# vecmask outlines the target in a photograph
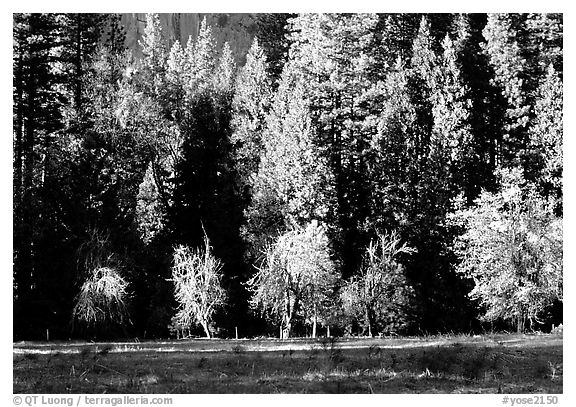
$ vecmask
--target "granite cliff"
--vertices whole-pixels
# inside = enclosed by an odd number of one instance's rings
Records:
[[[202,20],[206,18],[207,24],[212,27],[213,33],[219,47],[228,42],[239,65],[243,65],[246,53],[250,46],[257,30],[256,20],[254,14],[227,14],[223,13],[213,14],[191,13],[161,13],[160,19],[167,44],[171,46],[177,39],[184,47],[190,36],[194,39],[197,37]],[[140,56],[141,50],[139,43],[144,32],[146,17],[145,13],[123,13],[121,17],[121,23],[126,32],[126,46],[132,50],[136,56]]]

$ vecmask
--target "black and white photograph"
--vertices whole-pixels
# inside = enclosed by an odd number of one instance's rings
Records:
[[[95,395],[157,395],[156,404],[171,404],[165,395],[218,394],[500,394],[494,405],[557,404],[563,393],[563,211],[564,13],[558,12],[409,12],[347,12],[301,12],[197,13],[190,3],[169,13],[13,12],[12,17],[12,400],[14,405],[83,405],[112,403]]]

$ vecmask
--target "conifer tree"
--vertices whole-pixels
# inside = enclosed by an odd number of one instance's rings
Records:
[[[124,119],[124,127],[131,127],[142,134],[142,144],[149,152],[149,162],[136,195],[138,228],[145,243],[150,243],[154,237],[164,229],[169,221],[173,206],[174,180],[176,167],[182,158],[181,149],[183,138],[182,131],[179,121],[183,110],[181,105],[183,61],[182,52],[178,50],[179,43],[175,43],[168,54],[158,14],[147,14],[147,23],[141,44],[143,51],[142,59],[139,63],[141,70],[122,83],[121,93],[122,101],[118,111]]]
[[[485,52],[489,57],[490,63],[494,71],[493,83],[499,88],[507,103],[505,121],[502,131],[502,137],[498,146],[499,166],[508,166],[518,163],[518,152],[525,148],[526,140],[525,130],[529,120],[530,108],[527,98],[526,84],[524,79],[526,68],[526,61],[522,54],[520,46],[517,40],[517,31],[514,16],[506,14],[489,14],[487,22],[483,32],[486,41],[483,47]]]
[[[171,111],[171,116],[174,121],[178,123],[182,121],[185,116],[185,104],[184,97],[185,93],[184,88],[186,81],[186,58],[184,50],[179,41],[175,41],[170,50],[166,65],[166,74],[167,98]]]
[[[368,174],[370,182],[370,211],[367,229],[374,231],[389,228],[397,228],[407,223],[410,211],[416,204],[411,182],[418,171],[416,160],[412,158],[416,156],[416,109],[411,97],[408,70],[402,59],[398,58],[383,82],[378,85],[378,92],[382,98],[380,104],[381,110],[375,119],[375,130],[370,141],[370,147],[367,154]]]
[[[530,58],[532,64],[530,71],[532,80],[546,76],[546,71],[551,64],[562,78],[563,66],[563,52],[562,48],[563,34],[563,15],[559,13],[531,13],[526,16],[524,24],[525,31],[526,53]]]
[[[266,55],[269,66],[269,72],[270,76],[273,80],[273,86],[277,85],[277,80],[280,78],[284,64],[288,58],[289,42],[287,36],[289,32],[289,20],[295,16],[295,14],[283,13],[261,13],[256,16],[256,33],[255,38],[259,38],[259,45]]]
[[[264,130],[266,117],[270,107],[272,97],[271,90],[271,82],[268,72],[268,66],[264,52],[255,37],[246,57],[246,64],[240,70],[237,77],[235,93],[232,105],[232,123],[233,133],[231,139],[233,145],[237,170],[239,175],[241,188],[249,190],[243,192],[245,199],[249,199],[252,180],[257,172],[262,152],[262,134]]]
[[[201,23],[200,29],[196,41],[190,36],[186,45],[185,52],[185,69],[186,79],[185,87],[187,104],[192,104],[195,96],[200,93],[204,92],[210,88],[210,80],[216,64],[215,56],[216,52],[216,45],[211,28],[207,23],[205,17]]]
[[[38,216],[40,212],[38,194],[41,180],[38,176],[42,163],[40,159],[42,149],[49,144],[51,132],[62,127],[61,118],[61,105],[62,95],[54,87],[56,80],[54,66],[54,60],[58,53],[59,40],[57,23],[54,14],[14,14],[13,29],[13,95],[14,99],[13,122],[14,152],[14,277],[17,320],[24,321],[31,316],[30,303],[38,267],[36,263],[38,236]],[[17,327],[17,332],[31,327]]]
[[[362,226],[367,214],[368,184],[364,175],[367,164],[364,155],[368,145],[369,131],[366,121],[371,106],[368,94],[372,86],[373,68],[376,63],[372,51],[375,44],[374,31],[379,19],[373,14],[301,14],[290,23],[292,45],[289,54],[289,61],[293,62],[308,83],[307,90],[310,100],[313,125],[316,130],[320,153],[327,158],[334,177],[335,205],[330,229],[343,261],[343,274],[350,275],[360,260],[362,241]]]
[[[399,57],[405,61],[411,59],[412,43],[414,38],[418,30],[419,24],[419,19],[417,14],[405,13],[399,14],[384,14],[380,16],[381,24],[381,36],[380,45],[376,50],[384,61],[387,66],[392,68]]]
[[[532,159],[537,167],[535,176],[537,184],[542,187],[542,191],[545,196],[549,195],[558,200],[557,205],[561,208],[563,164],[562,160],[563,130],[563,88],[562,83],[552,64],[548,68],[546,76],[542,81],[538,91],[538,95],[534,109],[535,117],[529,132],[530,139],[528,149],[528,154]]]
[[[430,155],[430,161],[439,166],[437,172],[444,173],[445,181],[454,182],[451,178],[461,176],[466,161],[472,158],[470,126],[468,122],[470,102],[467,97],[465,88],[462,81],[453,43],[447,34],[442,44],[443,54],[439,65],[437,88],[433,90],[432,99],[433,105],[432,110],[433,122]]]
[[[257,175],[254,182],[252,202],[247,211],[248,223],[247,229],[248,237],[256,254],[263,248],[266,240],[285,231],[292,225],[301,225],[314,219],[321,220],[326,218],[331,207],[330,172],[326,159],[319,155],[314,141],[315,135],[310,116],[308,100],[305,93],[305,86],[292,64],[288,63],[284,68],[280,84],[262,136],[263,151]]]
[[[220,57],[213,76],[214,86],[215,91],[225,98],[231,98],[234,86],[234,80],[236,72],[236,65],[229,45],[226,41],[223,46]]]
[[[159,97],[164,90],[164,79],[165,75],[167,51],[165,41],[162,34],[162,30],[159,15],[150,12],[146,16],[146,23],[142,40],[140,44],[143,56],[142,63],[144,80],[140,84],[151,93]]]
[[[238,198],[231,143],[232,100],[234,95],[235,63],[230,47],[225,44],[219,56],[212,30],[203,19],[197,39],[189,38],[182,60],[180,52],[173,52],[174,60],[183,61],[183,69],[170,69],[173,73],[182,72],[184,93],[181,119],[176,122],[182,138],[179,158],[172,180],[174,187],[172,196],[174,201],[170,227],[172,237],[176,242],[192,246],[200,246],[204,228],[210,236],[215,255],[223,261],[223,283],[236,285],[235,290],[239,290],[240,279],[244,272],[242,261],[242,243],[239,232],[243,208]],[[238,295],[230,302],[236,306],[235,312],[240,312]]]

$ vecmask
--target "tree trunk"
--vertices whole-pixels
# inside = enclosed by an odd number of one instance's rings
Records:
[[[368,329],[368,336],[370,337],[374,336],[372,334],[372,320],[371,313],[368,307],[367,307],[365,311],[367,327]]]
[[[526,319],[523,313],[521,313],[517,318],[517,333],[523,333],[525,330],[525,323]]]
[[[298,301],[297,298],[292,306],[290,303],[290,296],[288,295],[285,300],[285,307],[284,311],[283,322],[281,325],[281,339],[288,339],[290,335],[292,318],[296,309],[298,305]]]
[[[315,318],[313,324],[312,329],[312,333],[311,337],[314,338],[316,338],[316,328],[317,326]]]
[[[287,339],[290,337],[291,327],[291,318],[287,317],[283,326],[282,333],[282,339]]]
[[[81,109],[82,93],[82,44],[82,16],[79,12],[76,15],[77,24],[76,39],[76,46],[75,65],[76,71],[75,90],[74,88],[75,96],[75,106],[78,113]]]
[[[14,144],[14,186],[13,184],[15,199],[14,206],[19,209],[22,199],[22,192],[21,188],[22,184],[22,153],[23,131],[23,71],[22,50],[19,50],[18,60],[15,71],[14,85],[16,92],[14,99],[15,111],[14,130],[15,137]]]
[[[291,324],[292,319],[291,314],[285,314],[280,328],[280,335],[281,339],[288,339],[290,336],[291,327],[292,323]]]
[[[208,323],[204,321],[201,324],[206,334],[206,335],[207,338],[211,338],[211,335],[209,330]]]
[[[34,156],[36,109],[36,90],[34,66],[31,66],[27,80],[27,105],[25,109],[24,128],[24,139],[22,143],[22,193],[21,200],[19,234],[20,239],[19,244],[17,267],[18,275],[17,274],[18,298],[23,306],[22,311],[26,316],[26,306],[31,294],[31,288],[33,280],[33,214],[33,206],[34,198],[33,194]]]
[[[21,253],[23,246],[22,236],[23,184],[23,155],[24,125],[23,112],[24,108],[23,91],[24,84],[23,77],[22,45],[19,44],[18,55],[18,60],[15,68],[14,89],[15,87],[14,104],[15,109],[14,116],[14,151],[13,172],[14,176],[13,181],[13,242],[13,254],[14,268],[13,273],[16,283],[15,291],[18,295],[16,299],[20,300],[20,280],[22,272],[21,269],[22,264],[21,257]],[[17,310],[14,311],[18,314]]]
[[[313,325],[312,330],[312,338],[316,338],[317,326],[317,316],[316,305],[314,305]]]

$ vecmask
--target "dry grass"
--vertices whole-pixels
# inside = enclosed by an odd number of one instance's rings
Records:
[[[17,393],[315,393],[562,393],[562,338],[543,335],[539,336],[503,335],[492,337],[437,337],[413,339],[297,340],[289,341],[267,340],[203,340],[155,343],[147,342],[132,344],[70,344],[53,345],[15,344],[13,360],[14,375],[13,390]]]

